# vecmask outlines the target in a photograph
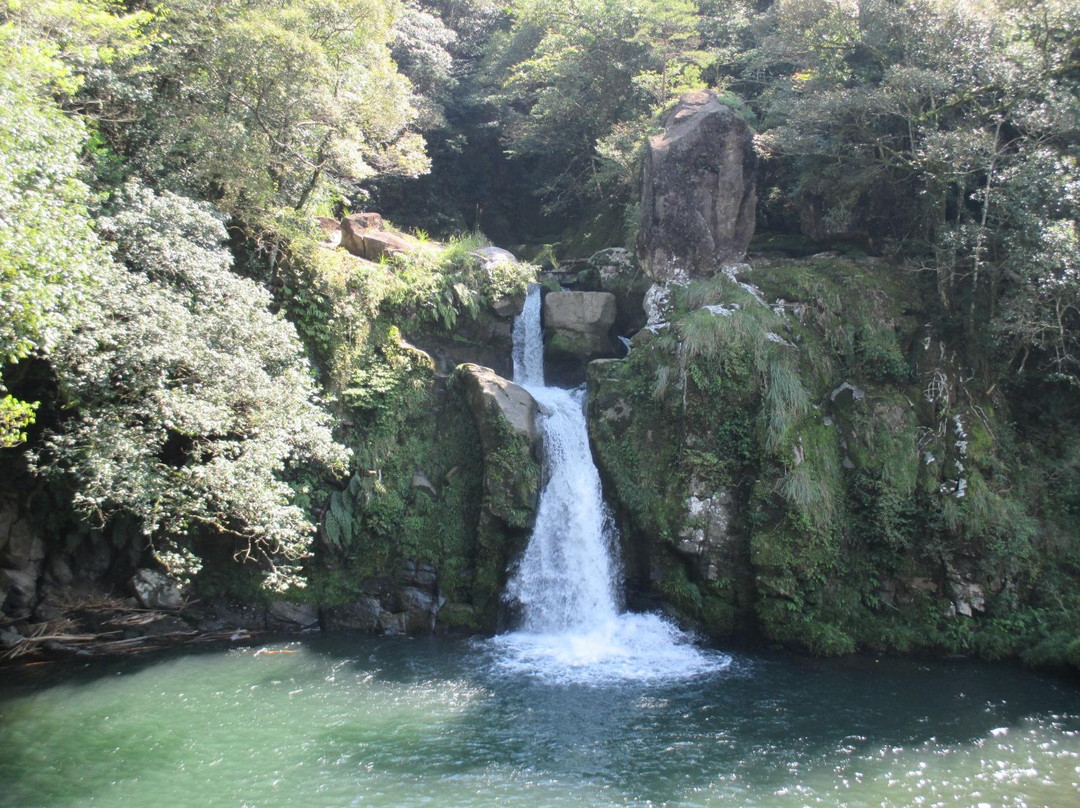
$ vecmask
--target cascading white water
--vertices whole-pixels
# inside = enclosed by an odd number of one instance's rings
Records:
[[[508,588],[508,595],[523,605],[525,629],[532,632],[556,632],[587,628],[617,616],[615,567],[611,545],[613,529],[603,502],[599,475],[591,457],[583,411],[583,392],[529,385],[529,389],[540,405],[546,476],[532,537]]]
[[[541,306],[542,298],[540,285],[530,284],[521,314],[514,319],[512,338],[513,380],[518,384],[525,386],[544,386],[543,364],[543,338],[541,320]]]
[[[613,618],[617,614],[611,526],[603,501],[599,475],[591,457],[583,408],[583,393],[545,386],[543,370],[543,338],[540,315],[541,289],[531,284],[521,315],[515,319],[513,330],[514,381],[527,388],[539,404],[544,450],[546,481],[540,499],[534,531],[524,555],[508,587],[508,596],[522,604],[525,629],[532,632],[564,631]]]
[[[521,630],[495,638],[500,667],[558,681],[602,682],[617,679],[685,678],[728,665],[729,657],[696,649],[677,627],[656,615],[619,613],[617,535],[602,496],[600,477],[591,456],[584,410],[584,389],[573,391],[544,386],[539,286],[533,285],[514,327],[514,381],[527,389],[538,402],[544,449],[544,480],[534,529],[527,548],[508,584],[507,596],[521,606],[524,621]]]

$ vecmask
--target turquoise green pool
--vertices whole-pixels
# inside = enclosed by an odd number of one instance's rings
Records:
[[[790,658],[732,654],[729,663],[681,680],[620,680],[598,683],[531,675],[500,665],[500,649],[489,641],[322,639],[103,663],[80,669],[39,668],[33,676],[0,677],[0,806],[371,806],[461,808],[472,806],[972,806],[1080,806],[1080,690],[1068,682],[1003,666],[862,659],[828,663]]]

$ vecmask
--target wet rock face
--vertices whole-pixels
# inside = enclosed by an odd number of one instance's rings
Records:
[[[690,495],[686,501],[686,520],[678,536],[677,550],[694,558],[699,565],[702,578],[708,581],[717,581],[721,570],[721,561],[729,562],[733,549],[732,544],[738,541],[731,524],[735,506],[734,498],[729,491],[713,491],[701,481],[692,480],[690,484]]]
[[[384,610],[379,599],[372,596],[363,596],[349,603],[328,607],[321,614],[321,622],[323,627],[332,631],[347,631],[361,633],[377,633],[380,626],[380,618]]]
[[[463,364],[456,370],[479,435],[484,459],[484,509],[509,527],[524,528],[530,526],[534,518],[540,479],[538,458],[540,435],[536,422],[537,402],[524,388],[498,375],[491,369],[472,364]]]
[[[20,515],[17,500],[6,498],[0,504],[0,617],[27,617],[39,599],[37,583],[45,556],[45,545],[41,538],[34,533],[28,520]]]
[[[275,601],[268,607],[268,617],[271,625],[279,625],[286,630],[305,630],[317,628],[319,624],[319,616],[316,607],[310,604],[303,604],[286,601]]]
[[[665,284],[680,275],[708,276],[724,265],[742,259],[754,230],[756,197],[755,178],[757,158],[753,145],[753,135],[746,123],[708,91],[688,92],[664,118],[665,133],[648,138],[643,181],[642,218],[637,250],[643,268],[654,281]]]
[[[321,618],[321,625],[328,630],[370,634],[407,634],[411,636],[430,635],[435,629],[440,610],[447,602],[438,589],[436,568],[422,560],[408,559],[403,562],[401,584],[385,580],[373,579],[365,583],[366,594],[350,602],[327,607],[312,622]],[[288,618],[294,623],[301,623],[293,615],[292,611],[284,615],[274,614],[275,603],[271,608],[271,614]],[[300,607],[313,611],[312,607]],[[306,610],[300,616],[308,615]]]

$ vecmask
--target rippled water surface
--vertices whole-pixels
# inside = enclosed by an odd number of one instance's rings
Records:
[[[441,808],[536,806],[1052,806],[1080,806],[1080,693],[1072,684],[1003,667],[862,660],[833,663],[734,655],[727,666],[681,680],[593,683],[531,675],[502,664],[497,644],[339,638],[100,664],[78,671],[41,668],[32,680],[0,678],[0,806],[437,806]]]

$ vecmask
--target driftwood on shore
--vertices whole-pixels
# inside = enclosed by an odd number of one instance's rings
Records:
[[[205,631],[185,624],[178,611],[151,610],[126,607],[114,601],[71,604],[73,617],[66,613],[62,617],[33,624],[18,626],[18,632],[8,631],[6,647],[0,650],[0,663],[20,663],[45,657],[103,657],[135,654],[177,646],[228,641],[245,642],[262,633],[233,628]]]

